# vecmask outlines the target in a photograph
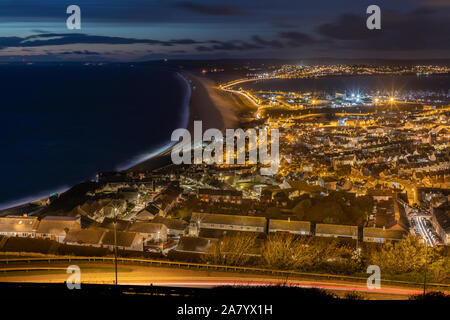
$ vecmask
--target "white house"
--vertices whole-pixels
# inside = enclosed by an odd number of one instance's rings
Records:
[[[5,217],[0,217],[0,235],[11,237],[36,237],[36,231],[38,227],[39,223],[38,219],[36,217],[20,216],[9,216]]]

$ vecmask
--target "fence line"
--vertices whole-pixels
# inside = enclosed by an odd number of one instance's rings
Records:
[[[366,282],[367,278],[361,277],[329,274],[311,273],[293,271],[269,269],[263,268],[234,266],[216,265],[205,264],[199,263],[181,262],[161,260],[146,259],[130,258],[122,258],[118,257],[117,261],[124,264],[127,263],[148,264],[154,266],[154,265],[184,268],[194,268],[210,270],[242,272],[252,272],[283,276],[302,276],[340,280],[358,281]],[[113,262],[115,257],[87,257],[71,256],[69,257],[48,257],[12,258],[0,259],[0,264],[5,264],[21,262],[31,263],[32,262],[49,262],[47,263],[68,261],[70,263],[74,261],[95,262]],[[381,279],[383,283],[414,286],[422,286],[423,283],[398,280]],[[427,283],[427,286],[432,287],[444,287],[450,289],[450,284],[432,283]],[[8,271],[13,268],[0,268],[0,271]],[[30,270],[33,268],[22,268],[23,271]],[[55,268],[55,270],[61,270],[66,268]],[[49,270],[49,267],[43,267],[44,270]]]

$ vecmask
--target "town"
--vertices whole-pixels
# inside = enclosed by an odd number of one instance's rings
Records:
[[[98,173],[96,179],[79,184],[65,193],[10,211],[0,219],[0,251],[24,250],[35,241],[48,241],[59,244],[57,252],[87,254],[81,248],[91,248],[96,255],[109,255],[117,245],[120,255],[150,254],[163,259],[243,266],[254,265],[277,269],[294,269],[337,273],[356,274],[367,264],[384,264],[383,272],[394,274],[420,272],[422,267],[405,255],[402,268],[386,256],[390,253],[413,248],[418,256],[427,250],[435,250],[434,260],[428,262],[436,272],[435,281],[449,281],[448,257],[444,252],[450,243],[450,180],[449,135],[450,92],[299,92],[265,91],[245,86],[266,79],[290,79],[332,76],[338,74],[413,74],[417,76],[450,72],[448,68],[425,66],[409,68],[355,66],[303,66],[285,65],[278,69],[249,73],[245,78],[220,84],[220,90],[231,94],[249,106],[249,111],[241,116],[241,126],[246,129],[279,130],[279,167],[276,173],[264,176],[250,156],[236,164],[220,161],[210,164],[172,164],[150,171],[130,170]],[[282,257],[282,252],[292,252],[292,257]],[[405,247],[393,247],[392,243],[402,243]]]

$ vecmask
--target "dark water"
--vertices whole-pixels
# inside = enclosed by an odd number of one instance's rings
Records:
[[[396,91],[399,93],[413,91],[431,91],[443,94],[450,94],[450,75],[444,75],[423,76],[409,75],[392,75],[380,76],[339,76],[318,78],[300,79],[279,79],[263,80],[256,82],[246,83],[242,84],[242,87],[251,89],[268,91],[272,90],[293,91],[297,92],[320,91],[329,92],[333,91],[348,92],[370,92],[379,90],[389,92]]]
[[[107,66],[0,66],[0,209],[26,198],[47,195],[94,176],[96,172],[125,168],[145,158],[168,145],[173,130],[186,124],[190,90],[186,82],[178,74],[153,67],[132,67],[128,65],[111,65]]]

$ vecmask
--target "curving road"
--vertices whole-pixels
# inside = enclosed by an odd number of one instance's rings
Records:
[[[353,291],[357,291],[372,299],[407,299],[410,295],[423,292],[418,288],[395,286],[382,286],[381,289],[369,290],[365,283],[335,280],[319,280],[303,278],[290,278],[275,276],[225,272],[221,271],[191,270],[160,267],[127,265],[119,265],[118,280],[119,284],[171,286],[182,287],[202,287],[209,288],[224,285],[273,285],[282,284],[310,288],[315,287],[332,291],[339,295]],[[65,271],[65,264],[55,264],[51,267],[61,268],[60,270],[42,271],[22,271],[0,272],[0,282],[19,282],[62,283],[66,281],[69,275]],[[78,264],[81,270],[81,283],[91,283],[114,284],[114,267],[110,264],[91,264]],[[33,267],[49,267],[49,264],[33,264]]]

